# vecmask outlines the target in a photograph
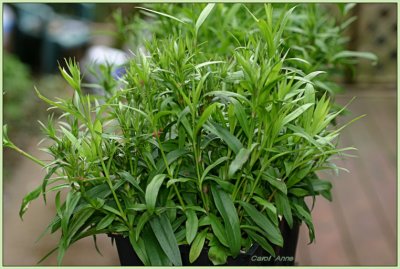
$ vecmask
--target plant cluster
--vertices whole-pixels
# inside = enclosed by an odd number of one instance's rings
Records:
[[[42,126],[47,138],[54,142],[46,150],[54,159],[47,164],[24,152],[22,153],[46,168],[47,172],[42,185],[25,197],[20,212],[21,218],[31,201],[50,192],[55,192],[56,216],[47,228],[48,232],[62,231],[59,244],[52,252],[57,250],[60,263],[68,246],[82,238],[105,233],[127,235],[134,250],[145,265],[182,265],[178,245],[190,245],[190,262],[195,261],[206,246],[209,259],[215,264],[224,264],[229,256],[233,257],[257,244],[274,256],[276,248],[285,245],[279,226],[284,220],[291,227],[302,221],[309,227],[310,241],[314,241],[314,229],[310,209],[304,198],[321,195],[330,200],[331,182],[317,178],[316,171],[336,168],[331,159],[349,148],[337,148],[337,139],[343,127],[334,129],[330,124],[342,111],[333,111],[330,98],[324,94],[317,96],[314,82],[322,72],[318,71],[307,73],[293,66],[293,62],[308,62],[300,57],[290,57],[285,43],[288,24],[295,8],[283,9],[277,17],[272,5],[263,5],[262,16],[258,17],[252,12],[252,31],[241,29],[243,41],[223,53],[200,36],[214,37],[213,31],[203,25],[208,20],[213,9],[222,9],[221,5],[207,4],[191,24],[165,13],[159,13],[186,31],[171,32],[167,38],[154,38],[145,44],[148,55],[139,52],[131,59],[119,86],[109,89],[103,98],[83,94],[79,65],[73,61],[67,62],[67,70],[61,68],[61,74],[74,90],[73,98],[53,101],[38,93],[39,97],[64,114],[57,121],[51,120]],[[19,150],[4,133],[3,145]],[[67,190],[66,199],[61,199],[62,190]]]
[[[336,4],[275,4],[272,15],[273,19],[278,20],[286,10],[295,7],[291,15],[287,20],[285,30],[282,35],[282,48],[288,53],[289,57],[300,59],[291,63],[291,68],[296,68],[306,74],[316,71],[327,71],[317,78],[313,82],[320,98],[326,91],[332,97],[341,90],[341,86],[336,83],[334,79],[349,71],[354,72],[353,67],[360,59],[367,59],[376,63],[377,59],[374,54],[368,52],[350,51],[346,48],[350,38],[346,35],[350,25],[357,19],[350,14],[355,4]],[[194,32],[195,27],[185,27],[185,24],[195,25],[198,15],[206,4],[170,4],[145,4],[140,10],[145,16],[138,14],[125,22],[116,14],[115,18],[118,23],[121,35],[132,38],[128,42],[138,46],[150,37],[161,39],[165,38],[172,33],[176,35],[183,34],[197,37],[197,39],[207,43],[207,47],[203,48],[203,53],[209,53],[214,57],[218,56],[229,57],[235,48],[243,45],[253,33],[259,31],[259,20],[267,21],[267,14],[261,4],[219,4],[214,7],[212,14],[203,24],[207,31]],[[337,11],[336,16],[332,16],[332,11]],[[173,18],[166,14],[174,14]],[[177,20],[181,22],[177,24]]]

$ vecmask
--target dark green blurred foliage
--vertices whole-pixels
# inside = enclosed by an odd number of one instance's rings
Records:
[[[26,128],[31,122],[27,119],[32,115],[32,111],[34,108],[34,102],[33,102],[35,95],[33,89],[33,81],[28,66],[19,61],[17,57],[8,53],[4,53],[3,70],[3,121],[6,123],[12,123],[13,128]]]

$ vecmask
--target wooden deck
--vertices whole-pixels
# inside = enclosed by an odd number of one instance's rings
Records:
[[[397,95],[395,87],[377,85],[372,87],[359,87],[348,91],[344,94],[337,97],[337,102],[343,105],[347,103],[353,96],[357,96],[356,100],[350,105],[351,115],[343,117],[339,122],[343,123],[356,116],[366,114],[366,116],[345,129],[340,139],[342,146],[354,146],[359,150],[352,153],[358,157],[338,161],[339,166],[345,167],[350,173],[340,172],[338,176],[327,175],[334,184],[332,204],[322,198],[318,198],[313,212],[316,234],[316,242],[308,245],[308,233],[304,224],[302,228],[298,244],[297,261],[298,265],[371,265],[380,266],[397,264],[397,169]]]

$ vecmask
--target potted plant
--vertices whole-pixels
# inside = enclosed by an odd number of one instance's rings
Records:
[[[293,9],[286,10],[279,19],[273,19],[272,5],[265,5],[265,19],[257,19],[258,30],[248,34],[245,44],[234,49],[229,56],[214,55],[202,51],[207,45],[198,42],[197,35],[215,4],[208,4],[203,10],[187,35],[173,35],[166,39],[154,39],[146,45],[148,55],[139,52],[131,59],[119,84],[114,83],[111,76],[105,76],[113,86],[102,98],[83,94],[79,65],[73,60],[66,61],[66,69],[60,68],[62,75],[74,91],[73,98],[53,101],[37,92],[38,96],[54,108],[62,111],[62,117],[41,124],[45,134],[53,143],[45,149],[54,159],[49,162],[44,162],[19,149],[8,137],[4,126],[3,145],[18,151],[45,168],[47,172],[42,184],[24,198],[20,213],[22,217],[31,201],[42,195],[45,200],[47,192],[55,192],[56,215],[46,230],[50,232],[61,231],[60,243],[51,253],[57,250],[59,265],[69,246],[82,238],[106,233],[116,240],[122,265],[262,265],[293,264],[299,224],[303,222],[309,227],[310,240],[315,239],[310,209],[304,197],[321,195],[330,200],[331,183],[317,177],[316,171],[335,168],[330,158],[352,148],[338,148],[336,140],[344,126],[335,129],[330,124],[341,112],[331,110],[332,104],[327,96],[317,98],[313,82],[320,72],[307,74],[291,66],[292,59],[287,58],[282,43],[282,34]],[[61,198],[61,191],[67,192],[65,198]]]

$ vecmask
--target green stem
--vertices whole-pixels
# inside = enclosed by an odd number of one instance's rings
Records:
[[[120,212],[123,219],[126,223],[128,223],[126,215],[122,208],[122,207],[115,192],[113,188],[113,185],[110,178],[109,172],[104,162],[101,147],[101,141],[99,142],[96,141],[96,135],[93,129],[93,125],[89,117],[87,120],[87,125],[91,134],[92,138],[96,145],[96,153],[99,157],[101,161],[101,165],[103,169],[106,179],[106,181],[112,193],[114,199]]]
[[[43,167],[47,166],[45,165],[47,164],[33,156],[26,152],[21,149],[13,144],[12,144],[9,146],[8,147],[16,151],[29,159],[42,166]]]
[[[159,146],[160,151],[163,158],[164,162],[165,163],[168,175],[171,178],[173,178],[173,174],[171,172],[166,156],[162,147],[161,142],[158,135],[157,134],[157,130],[155,129],[154,131],[156,135]],[[176,194],[181,205],[183,209],[184,211],[185,209],[185,205],[181,196],[175,184],[173,186]]]
[[[116,194],[113,188],[113,186],[110,177],[109,172],[106,167],[104,161],[102,160],[101,163],[103,169],[106,177],[107,184],[108,184],[118,208],[125,222],[127,222],[127,218],[125,212],[124,212]],[[101,159],[103,159],[101,155],[100,157]]]

